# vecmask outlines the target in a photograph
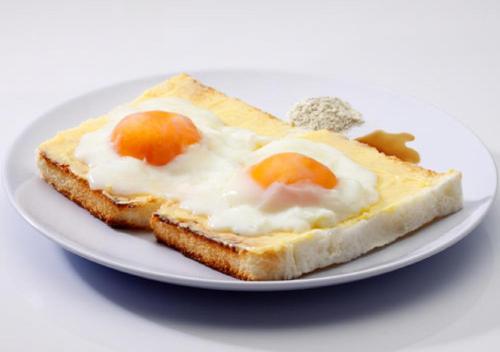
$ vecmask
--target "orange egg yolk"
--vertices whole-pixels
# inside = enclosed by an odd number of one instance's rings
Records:
[[[298,153],[288,152],[273,155],[252,166],[249,171],[252,178],[265,189],[275,182],[280,182],[289,185],[304,182],[309,182],[324,188],[329,189],[333,188],[337,183],[337,179],[335,175],[331,170],[321,163],[309,157]]]
[[[133,157],[141,160],[145,160],[150,164],[157,166],[161,166],[166,164],[182,153],[189,146],[198,142],[201,138],[201,134],[191,120],[184,116],[170,112],[158,111],[146,111],[128,115],[119,122],[112,132],[111,139],[115,150],[119,155]]]

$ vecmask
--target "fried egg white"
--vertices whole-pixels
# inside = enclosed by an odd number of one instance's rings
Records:
[[[74,155],[89,166],[87,177],[91,189],[102,189],[120,195],[150,194],[178,201],[180,207],[208,217],[208,225],[215,230],[233,232],[241,235],[252,236],[284,231],[301,232],[316,228],[330,227],[370,205],[378,199],[376,175],[355,163],[338,150],[327,145],[291,135],[281,139],[273,139],[261,136],[249,130],[224,125],[212,112],[195,107],[188,101],[175,98],[156,98],[147,101],[135,107],[125,106],[118,107],[108,114],[109,121],[102,129],[83,135]],[[190,118],[202,135],[199,142],[188,147],[182,154],[163,166],[153,166],[143,160],[118,155],[111,142],[111,135],[118,122],[132,113],[153,110],[173,112]],[[250,177],[248,170],[253,165],[272,155],[284,152],[295,152],[312,158],[330,169],[337,176],[337,185],[330,190],[311,183],[285,184],[276,182],[264,189]]]

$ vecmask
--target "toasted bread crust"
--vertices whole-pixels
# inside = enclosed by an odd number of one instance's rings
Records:
[[[92,215],[113,227],[121,227],[139,229],[150,229],[149,222],[151,215],[162,203],[158,200],[152,199],[148,202],[122,203],[116,201],[108,196],[100,190],[92,190],[87,181],[73,173],[67,165],[60,164],[52,160],[45,154],[41,152],[38,156],[38,164],[42,178],[59,192],[80,206],[89,211]]]
[[[162,218],[157,214],[154,214],[151,219],[151,226],[158,241],[180,252],[187,257],[193,259],[214,269],[242,280],[256,280],[251,274],[240,269],[240,263],[247,254],[245,251],[212,239],[187,227],[182,227],[177,224],[171,223],[168,219]]]

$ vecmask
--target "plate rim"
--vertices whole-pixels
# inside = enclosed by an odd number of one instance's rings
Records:
[[[261,281],[248,281],[198,278],[175,274],[171,274],[138,268],[133,265],[119,262],[89,250],[66,238],[63,234],[55,233],[45,226],[29,216],[16,200],[14,188],[10,180],[8,166],[14,163],[15,147],[25,135],[29,134],[35,124],[61,107],[68,105],[86,96],[136,82],[151,80],[161,80],[176,73],[162,73],[117,82],[87,91],[56,104],[27,123],[11,141],[6,150],[2,171],[2,184],[10,203],[26,222],[45,237],[53,241],[69,252],[86,259],[109,268],[144,278],[172,284],[208,289],[236,291],[267,291],[298,290],[335,285],[360,280],[390,272],[418,262],[436,254],[452,246],[469,234],[479,225],[489,211],[496,197],[498,178],[498,169],[491,152],[476,134],[462,122],[433,104],[418,100],[413,97],[399,94],[388,89],[368,83],[351,79],[347,81],[387,93],[433,109],[455,122],[463,129],[470,133],[486,154],[492,167],[494,180],[492,196],[485,200],[480,209],[481,213],[471,220],[470,216],[460,223],[459,233],[447,241],[441,242],[430,249],[421,253],[418,252],[408,256],[372,267],[359,272],[338,274],[332,277],[308,278],[299,278],[291,280]],[[265,72],[277,74],[306,75],[312,78],[332,78],[332,75],[320,75],[303,71],[240,69],[206,69],[188,71],[193,75],[225,73],[232,72]],[[343,79],[340,75],[335,77]]]

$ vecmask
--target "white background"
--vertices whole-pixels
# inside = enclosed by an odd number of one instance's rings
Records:
[[[483,140],[499,164],[500,153],[500,1],[180,1],[32,1],[0,1],[0,156],[17,133],[40,113],[65,100],[101,86],[157,73],[212,68],[260,68],[334,73],[390,89],[440,107],[466,124]],[[0,200],[0,350],[5,351],[107,351],[206,350],[229,351],[255,349],[285,351],[325,350],[418,351],[448,351],[492,350],[500,345],[500,225],[498,201],[479,228],[451,249],[416,265],[372,279],[335,287],[288,293],[230,293],[183,288],[144,280],[107,269],[66,253],[33,230],[15,212],[2,193]],[[446,131],[440,132],[446,144]]]

